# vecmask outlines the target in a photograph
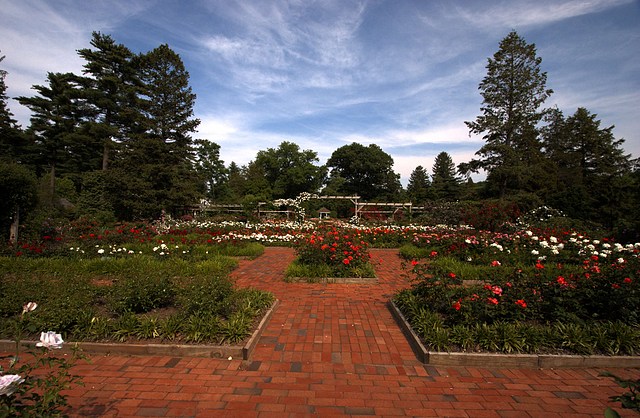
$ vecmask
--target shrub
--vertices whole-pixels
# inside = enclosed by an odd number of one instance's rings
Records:
[[[354,270],[362,267],[369,263],[370,257],[367,244],[356,231],[349,232],[338,229],[334,227],[320,226],[318,229],[300,241],[296,245],[297,261],[303,265],[311,265],[330,266],[332,274],[328,277],[347,277]]]

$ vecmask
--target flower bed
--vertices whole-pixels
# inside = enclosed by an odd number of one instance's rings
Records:
[[[412,246],[402,248],[402,254],[411,259],[410,273],[415,280],[413,288],[395,294],[394,301],[431,350],[448,350],[513,352],[517,353],[564,352],[579,354],[636,355],[640,350],[640,288],[637,281],[640,276],[639,244],[625,246],[603,240],[593,240],[575,233],[555,234],[544,231],[524,231],[513,234],[480,233],[467,231],[462,234],[417,235]]]
[[[369,245],[364,240],[362,233],[357,230],[340,229],[334,225],[321,225],[311,233],[298,241],[295,248],[297,257],[293,264],[288,267],[286,274],[286,278],[307,278],[311,280],[322,278],[352,278],[375,277],[375,273],[370,263],[370,254],[368,250]]]
[[[28,317],[25,330],[56,329],[66,340],[85,341],[164,341],[192,343],[238,343],[249,336],[257,319],[273,302],[273,294],[259,290],[235,288],[227,275],[238,264],[234,259],[217,254],[201,255],[181,252],[160,254],[162,247],[147,254],[122,252],[110,255],[84,257],[46,258],[0,257],[0,293],[4,294],[0,302],[0,338],[10,339],[24,301],[37,300],[41,308]]]

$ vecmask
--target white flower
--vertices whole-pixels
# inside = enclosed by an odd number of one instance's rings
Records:
[[[625,262],[624,258],[618,258],[617,261],[620,265],[621,264],[625,263]]]
[[[526,233],[525,234],[530,237],[533,235],[533,232],[528,230],[524,232]]]
[[[539,253],[539,251],[538,251],[534,249],[534,250],[531,251],[531,254],[534,255],[538,255]]]
[[[35,345],[38,347],[45,347],[49,349],[53,348],[58,349],[62,348],[63,341],[61,335],[56,333],[52,331],[42,332],[40,338],[40,342]]]
[[[0,377],[0,396],[4,395],[8,396],[12,394],[16,390],[18,385],[25,380],[19,375],[4,375]]]
[[[106,251],[103,249],[99,249],[98,252],[98,254],[102,254]]]
[[[29,302],[23,306],[23,314],[35,310],[37,307],[38,306],[36,302]]]
[[[599,240],[593,240],[593,244],[597,245],[601,242]]]
[[[556,243],[558,242],[557,238],[553,236],[550,236],[549,240],[550,242],[555,244]]]

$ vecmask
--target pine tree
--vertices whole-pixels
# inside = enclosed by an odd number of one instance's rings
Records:
[[[409,179],[407,187],[407,193],[410,199],[415,203],[423,203],[431,196],[431,182],[428,174],[426,170],[423,166],[419,165],[412,172]]]
[[[99,169],[96,146],[90,136],[84,134],[82,126],[86,121],[86,114],[81,103],[81,90],[77,82],[77,77],[70,73],[47,73],[48,86],[36,85],[32,87],[38,94],[32,97],[19,97],[18,101],[29,108],[32,112],[31,123],[28,132],[35,137],[40,156],[40,165],[49,169],[51,178],[50,189],[50,196],[54,197],[56,176],[69,173],[74,174]]]
[[[436,157],[433,168],[432,185],[434,197],[437,199],[453,200],[459,198],[460,188],[460,181],[456,174],[456,167],[450,155],[446,152],[441,152]]]
[[[133,62],[134,55],[126,46],[116,43],[112,37],[94,31],[92,35],[91,46],[96,49],[82,49],[78,51],[79,56],[86,60],[84,67],[84,73],[89,76],[85,94],[90,104],[94,107],[95,117],[91,125],[92,134],[100,140],[103,146],[102,159],[102,169],[107,170],[113,157],[111,154],[116,143],[124,141],[130,137],[131,133],[135,132],[139,121],[138,98],[140,83],[138,76],[138,71]]]
[[[482,114],[473,122],[465,122],[472,134],[482,134],[486,142],[476,154],[481,158],[459,166],[463,172],[486,170],[488,175],[487,181],[494,184],[500,196],[504,196],[508,190],[519,190],[531,181],[531,167],[540,161],[539,157],[541,145],[539,142],[537,125],[546,112],[540,107],[553,91],[546,88],[546,73],[541,71],[541,58],[537,57],[535,44],[526,44],[526,42],[514,30],[500,42],[499,50],[488,60],[487,74],[479,86],[483,99]]]
[[[14,118],[8,107],[8,98],[6,94],[7,87],[5,81],[7,74],[5,70],[0,69],[0,147],[2,151],[0,158],[5,161],[19,161],[21,156],[23,145],[21,139],[21,131],[17,121]],[[0,63],[4,60],[5,56],[0,56]]]
[[[136,203],[135,217],[158,217],[163,209],[172,212],[180,208],[198,203],[204,191],[204,186],[194,167],[195,151],[192,135],[201,121],[193,117],[195,97],[189,85],[189,76],[180,57],[166,45],[162,45],[147,53],[139,56],[133,62],[133,67],[138,71],[134,78],[139,81],[137,99],[128,103],[138,107],[130,106],[127,115],[127,135],[121,141],[119,154],[113,162],[113,168],[126,175],[126,181],[131,181],[131,186],[142,198],[144,205]]]

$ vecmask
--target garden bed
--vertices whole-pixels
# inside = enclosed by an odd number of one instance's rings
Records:
[[[71,352],[76,345],[85,354],[118,355],[151,355],[181,357],[203,357],[225,359],[236,359],[249,360],[257,344],[273,313],[279,305],[279,300],[276,299],[273,304],[265,313],[257,324],[250,337],[246,339],[240,344],[225,344],[221,345],[201,344],[176,344],[167,342],[161,343],[152,340],[142,343],[131,342],[129,343],[107,342],[67,342],[62,352]],[[15,341],[7,340],[0,340],[0,352],[14,352],[16,347]],[[22,341],[20,345],[24,348],[31,348],[35,346],[36,341]]]
[[[444,367],[453,366],[467,367],[522,368],[532,369],[537,368],[580,368],[584,367],[597,368],[640,368],[640,356],[608,356],[594,355],[590,356],[578,355],[528,354],[512,354],[481,352],[442,352],[429,350],[393,301],[389,301],[388,306],[392,314],[408,341],[418,360],[425,364]]]

